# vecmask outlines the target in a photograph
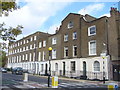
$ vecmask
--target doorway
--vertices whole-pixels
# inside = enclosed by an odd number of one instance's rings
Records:
[[[65,62],[63,62],[63,76],[65,76]]]
[[[116,81],[120,81],[120,65],[113,65],[113,80]]]
[[[48,75],[47,70],[48,66],[46,62],[45,67],[45,76],[47,76]]]
[[[84,60],[83,65],[83,76],[86,76],[86,62]]]

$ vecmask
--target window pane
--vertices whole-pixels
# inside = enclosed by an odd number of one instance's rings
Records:
[[[100,71],[100,63],[97,61],[95,61],[94,64],[94,71]]]

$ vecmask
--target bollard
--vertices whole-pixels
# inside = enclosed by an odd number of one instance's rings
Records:
[[[108,90],[118,90],[118,84],[114,83],[109,83],[108,86]]]
[[[53,76],[52,79],[52,88],[58,88],[58,76]]]
[[[23,80],[24,82],[28,82],[28,73],[24,73],[23,76]]]

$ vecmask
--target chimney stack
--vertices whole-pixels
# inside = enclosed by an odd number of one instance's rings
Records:
[[[120,12],[116,9],[118,8],[111,7],[110,13],[112,17],[113,16],[116,15],[114,16],[120,15]]]

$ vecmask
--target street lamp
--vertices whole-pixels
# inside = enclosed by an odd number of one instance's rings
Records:
[[[51,71],[51,67],[50,62],[52,55],[51,56],[52,52],[52,47],[50,47],[48,48],[49,54],[49,68],[48,81],[48,87],[50,87],[50,81]]]

